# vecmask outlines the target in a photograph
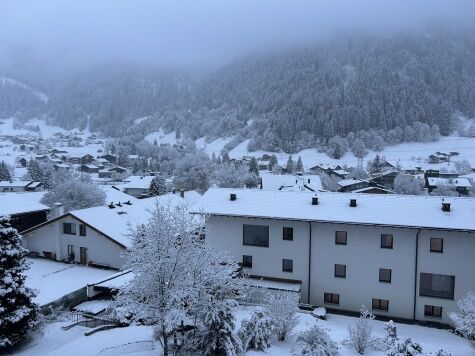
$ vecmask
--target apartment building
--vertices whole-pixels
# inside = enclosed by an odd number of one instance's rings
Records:
[[[267,280],[301,284],[301,302],[347,312],[358,312],[363,304],[369,307],[375,314],[388,317],[431,322],[449,323],[449,312],[456,310],[456,301],[464,297],[470,290],[475,291],[475,259],[475,198],[445,198],[425,196],[404,196],[375,194],[283,192],[252,190],[211,189],[202,197],[201,210],[194,213],[207,215],[206,238],[229,252],[241,263],[246,274]]]

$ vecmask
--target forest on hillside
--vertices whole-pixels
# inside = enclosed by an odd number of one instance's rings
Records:
[[[160,128],[170,131],[178,129],[184,137],[195,139],[204,136],[210,138],[237,136],[235,141],[251,138],[250,149],[284,150],[291,153],[307,147],[329,144],[329,140],[355,136],[363,139],[364,133],[380,136],[387,143],[407,141],[402,132],[416,123],[417,129],[433,130],[433,136],[449,134],[454,128],[453,115],[474,118],[475,111],[475,36],[469,32],[436,29],[426,32],[377,37],[363,36],[330,40],[308,48],[239,59],[197,79],[183,73],[121,65],[95,67],[94,69],[72,72],[55,82],[49,80],[47,90],[50,99],[47,105],[27,96],[24,90],[0,84],[0,115],[45,114],[52,123],[68,128],[86,126],[88,116],[91,128],[115,137],[130,136],[139,139]],[[154,117],[139,124],[133,124],[134,120],[143,116]]]

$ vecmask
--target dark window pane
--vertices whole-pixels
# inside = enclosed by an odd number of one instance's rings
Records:
[[[342,245],[346,245],[347,243],[347,232],[345,231],[336,231],[335,234],[335,244]]]
[[[283,239],[286,240],[293,240],[293,228],[291,227],[283,227]]]
[[[379,281],[382,282],[391,282],[391,269],[387,269],[381,268],[379,270]]]
[[[422,296],[436,297],[450,299],[454,299],[455,276],[434,274],[426,273],[420,273],[420,282],[419,295]]]
[[[424,307],[424,316],[431,317],[436,317],[441,318],[442,316],[442,307],[438,306],[426,305]]]
[[[393,249],[393,235],[389,234],[381,234],[381,248]]]
[[[334,276],[336,277],[345,278],[346,276],[346,265],[340,264],[335,264],[334,272]]]
[[[76,235],[76,225],[72,223],[63,223],[63,233],[68,234]]]
[[[373,298],[372,301],[372,308],[377,310],[381,310],[388,311],[389,301],[384,299]]]
[[[431,238],[430,241],[430,252],[435,252],[442,253],[443,251],[443,239],[441,238]]]
[[[250,268],[252,268],[252,256],[247,255],[243,255],[243,267]]]
[[[80,236],[86,236],[86,225],[82,224],[80,226]]]
[[[293,272],[293,260],[289,259],[283,259],[282,262],[283,260],[282,266],[282,270],[285,272]]]
[[[269,247],[269,227],[262,225],[249,225],[245,224],[243,227],[243,244],[246,245],[254,246]]]
[[[324,303],[335,304],[339,304],[339,294],[333,293],[329,293],[325,292],[324,295]]]

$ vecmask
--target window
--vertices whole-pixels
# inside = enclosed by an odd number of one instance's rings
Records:
[[[76,235],[76,224],[72,223],[63,223],[63,233],[66,234]]]
[[[388,249],[392,249],[393,247],[393,235],[389,234],[381,234],[381,243],[380,247],[383,248]]]
[[[73,246],[72,245],[68,245],[68,256],[70,256],[74,253],[73,248]]]
[[[445,275],[426,273],[420,273],[420,284],[419,295],[422,296],[434,297],[450,299],[454,299],[455,276]]]
[[[324,295],[324,303],[331,304],[339,304],[339,294],[335,293],[329,293],[325,292]]]
[[[289,259],[283,259],[282,262],[282,271],[285,272],[293,272],[293,260]]]
[[[261,225],[251,225],[243,224],[243,245],[269,247],[269,227]]]
[[[283,227],[283,240],[287,240],[292,241],[293,239],[293,228],[291,227]]]
[[[335,234],[335,244],[340,245],[347,245],[347,232],[345,231],[336,231]]]
[[[441,318],[442,316],[442,308],[441,306],[425,305],[424,308],[424,316],[428,317],[432,317]]]
[[[87,225],[81,224],[79,226],[79,232],[80,236],[86,236],[86,226]]]
[[[340,278],[346,278],[346,265],[340,264],[335,264],[334,271],[334,276]]]
[[[377,310],[388,311],[389,301],[389,300],[373,298],[372,301],[372,308],[373,310]]]
[[[431,238],[430,241],[430,252],[441,253],[443,253],[443,239],[441,238]]]
[[[391,283],[391,269],[380,268],[379,271],[379,280],[380,282]]]
[[[242,266],[246,268],[252,268],[252,256],[248,255],[243,255],[243,259]]]

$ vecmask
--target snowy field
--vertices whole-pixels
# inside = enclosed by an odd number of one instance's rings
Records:
[[[77,290],[89,284],[113,275],[117,271],[106,270],[95,268],[68,264],[41,259],[34,259],[28,258],[31,265],[26,273],[27,277],[26,282],[27,287],[38,290],[38,294],[34,301],[40,305],[44,305],[54,301],[65,295]]]
[[[94,355],[132,355],[136,356],[161,355],[161,349],[159,343],[153,343],[151,328],[143,326],[136,326],[114,329],[97,333],[91,336],[84,336],[84,331],[91,330],[83,327],[74,327],[66,332],[60,328],[68,322],[63,321],[48,324],[36,333],[33,338],[17,355],[43,355],[58,356],[72,353],[83,356]],[[333,339],[340,344],[340,351],[342,356],[357,356],[356,352],[341,346],[341,342],[347,335],[347,326],[355,322],[356,318],[338,315],[329,314],[326,321],[317,320],[309,314],[300,313],[298,317],[299,323],[294,329],[289,339],[284,342],[274,341],[271,347],[264,352],[248,351],[246,355],[253,356],[263,355],[276,356],[291,355],[291,351],[294,345],[296,335],[318,323],[327,330]],[[397,324],[398,334],[400,338],[410,337],[422,345],[425,356],[442,348],[453,353],[454,356],[467,356],[475,354],[468,341],[447,331],[413,325]],[[242,320],[250,317],[254,307],[240,307],[235,309],[236,323],[236,329],[239,328]],[[383,322],[373,321],[374,332],[378,336],[383,336]],[[374,356],[385,355],[383,351],[368,351],[365,355]]]

